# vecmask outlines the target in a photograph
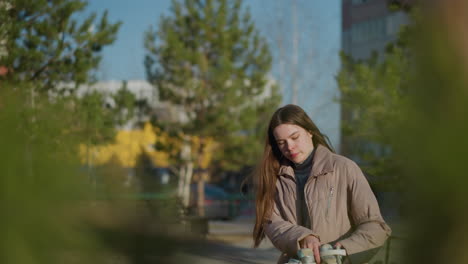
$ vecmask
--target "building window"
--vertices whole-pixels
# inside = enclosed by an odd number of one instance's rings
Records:
[[[367,3],[373,0],[352,0],[352,5],[358,5]]]
[[[387,15],[386,28],[386,34],[392,36],[390,35],[394,35],[398,34],[400,29],[402,25],[407,24],[409,23],[408,18],[406,14],[402,12],[395,12],[397,13],[393,13],[388,16]]]
[[[379,18],[365,21],[358,23],[352,25],[351,30],[351,42],[355,43],[364,42],[380,39],[385,37],[387,31],[385,17],[383,18]]]

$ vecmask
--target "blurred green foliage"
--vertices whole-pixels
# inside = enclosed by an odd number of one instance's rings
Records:
[[[8,73],[0,78],[0,176],[2,216],[0,220],[3,235],[0,241],[0,263],[133,263],[172,263],[176,240],[185,232],[180,227],[178,202],[172,195],[155,200],[126,198],[136,195],[140,188],[127,188],[121,183],[127,173],[111,165],[98,169],[90,167],[85,169],[79,161],[78,148],[80,144],[94,145],[112,141],[117,126],[125,124],[133,116],[138,103],[125,86],[116,94],[109,97],[97,92],[88,92],[83,95],[77,96],[76,88],[93,80],[93,72],[99,64],[101,48],[114,42],[120,23],[109,24],[106,12],[96,24],[94,14],[80,22],[74,17],[86,7],[86,1],[70,0],[39,1],[19,0],[1,1],[0,7],[0,65],[8,68]],[[99,176],[105,188],[98,189],[94,183]],[[108,195],[105,200],[96,193],[104,189]]]
[[[468,259],[466,248],[468,244],[468,201],[467,197],[468,183],[466,168],[466,162],[468,155],[468,89],[468,46],[466,31],[468,3],[462,0],[458,1],[432,1],[411,5],[412,25],[403,30],[399,41],[389,49],[384,60],[375,60],[370,62],[354,64],[344,59],[344,69],[338,78],[342,91],[347,95],[342,98],[345,106],[358,112],[355,119],[348,120],[346,131],[348,136],[367,142],[375,143],[379,147],[389,147],[389,152],[366,155],[359,153],[375,173],[395,173],[401,189],[406,197],[403,202],[407,214],[404,220],[409,220],[405,233],[401,234],[405,239],[405,258],[403,263],[466,263]]]
[[[408,32],[415,30],[411,24],[402,27],[398,38],[395,42],[388,45],[385,54],[374,54],[371,58],[365,61],[356,61],[342,53],[342,67],[337,77],[337,81],[341,92],[340,102],[343,108],[342,130],[343,136],[343,152],[359,162],[364,171],[372,176],[372,184],[381,191],[396,190],[401,190],[402,184],[402,159],[395,152],[395,148],[400,144],[399,128],[407,118],[407,110],[409,102],[408,97],[410,91],[409,82],[414,72],[414,59],[408,47],[409,36]]]
[[[107,197],[96,195],[96,190],[78,160],[77,150],[83,136],[69,129],[71,125],[78,121],[73,109],[68,108],[64,101],[52,101],[47,98],[39,97],[35,100],[41,107],[31,108],[23,89],[14,89],[10,88],[0,91],[0,147],[0,177],[1,195],[0,206],[2,213],[0,220],[3,235],[0,246],[2,263],[158,263],[172,263],[176,248],[185,246],[191,238],[180,224],[177,199],[170,195],[156,199],[138,199],[137,193],[141,188],[130,189],[123,186],[122,179],[125,175],[123,171],[116,170],[115,166],[100,169],[96,174],[103,178]],[[184,243],[180,244],[176,242],[184,235]],[[150,186],[141,181],[142,186]]]
[[[80,247],[86,247],[95,248],[99,246],[89,233],[84,232],[84,227],[77,213],[86,196],[86,178],[79,175],[73,153],[77,143],[76,139],[64,135],[64,126],[69,119],[63,111],[56,105],[34,111],[25,106],[24,97],[19,93],[1,91],[1,101],[0,121],[2,128],[0,134],[0,138],[2,149],[0,153],[0,169],[2,192],[2,229],[4,235],[2,239],[2,251],[6,253],[7,263],[59,263],[61,256],[66,254],[71,248]],[[90,256],[81,256],[85,258]]]
[[[411,240],[408,263],[467,263],[468,259],[468,201],[467,197],[468,183],[466,165],[468,154],[468,88],[468,45],[466,37],[468,3],[464,1],[434,1],[421,6],[421,14],[416,21],[417,30],[412,37],[411,50],[415,58],[415,73],[411,78],[410,106],[406,124],[400,128],[401,151],[397,153],[405,158],[405,177],[409,178],[408,193],[412,224],[411,229]]]

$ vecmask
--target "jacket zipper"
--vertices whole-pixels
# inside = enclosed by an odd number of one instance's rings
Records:
[[[331,205],[331,201],[333,197],[334,193],[334,187],[331,187],[329,193],[329,195],[327,200],[326,215],[325,213],[326,217],[327,219],[328,217],[329,209]]]

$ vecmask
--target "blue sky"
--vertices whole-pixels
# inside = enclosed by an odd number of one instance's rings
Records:
[[[123,23],[120,28],[116,41],[110,46],[105,47],[103,53],[103,58],[98,76],[102,80],[141,80],[145,79],[145,75],[143,63],[144,55],[144,48],[143,43],[144,33],[151,25],[156,26],[160,16],[164,14],[168,15],[170,8],[170,0],[88,0],[87,12],[94,12],[101,14],[108,9],[110,22],[120,21]]]
[[[297,104],[303,107],[317,124],[331,139],[334,145],[338,145],[339,133],[339,107],[334,100],[337,95],[335,76],[339,67],[339,59],[338,54],[341,44],[341,0],[296,0],[296,12],[292,0],[243,0],[243,6],[249,8],[253,19],[261,34],[269,41],[273,57],[273,62],[271,76],[280,83],[283,90],[283,104],[292,102],[291,92],[292,80],[294,76],[299,88]],[[110,22],[122,21],[123,23],[114,44],[103,49],[103,60],[98,71],[98,79],[103,80],[145,80],[145,72],[143,63],[145,51],[143,44],[144,33],[150,26],[157,27],[161,15],[170,15],[171,0],[88,0],[87,12],[95,12],[99,14],[108,9]],[[291,62],[293,57],[292,38],[296,30],[298,38],[298,67],[294,71]],[[284,47],[283,54],[279,50],[279,42]],[[297,19],[295,27],[293,17],[295,12]],[[281,70],[281,61],[285,67]]]

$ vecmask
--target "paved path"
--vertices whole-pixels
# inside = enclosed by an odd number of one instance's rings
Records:
[[[280,252],[272,246],[270,242],[266,240],[256,249],[252,248],[252,243],[251,233],[253,225],[253,219],[249,218],[240,218],[233,221],[211,221],[209,224],[209,233],[206,240],[195,245],[179,255],[180,259],[180,263],[201,264],[215,264],[236,263],[259,264],[275,264]]]
[[[253,227],[253,219],[245,218],[241,218],[233,221],[211,221],[209,224],[209,234],[206,240],[192,247],[187,251],[180,255],[181,260],[180,263],[201,264],[217,264],[236,263],[259,264],[275,264],[280,253],[266,238],[258,249],[253,249],[252,246],[251,232]],[[394,240],[391,244],[391,249],[389,263],[399,263],[401,259],[401,255],[404,245],[401,240]],[[386,253],[386,244],[373,259],[370,263],[385,263]],[[405,230],[402,225],[390,224],[393,230],[393,234],[397,236],[401,236],[405,234]]]
[[[274,264],[279,254],[277,250],[273,248],[267,249],[262,248],[260,249],[253,249],[246,246],[232,245],[219,242],[205,242],[198,245],[179,255],[182,261],[181,263],[200,264],[242,263],[253,264]]]

